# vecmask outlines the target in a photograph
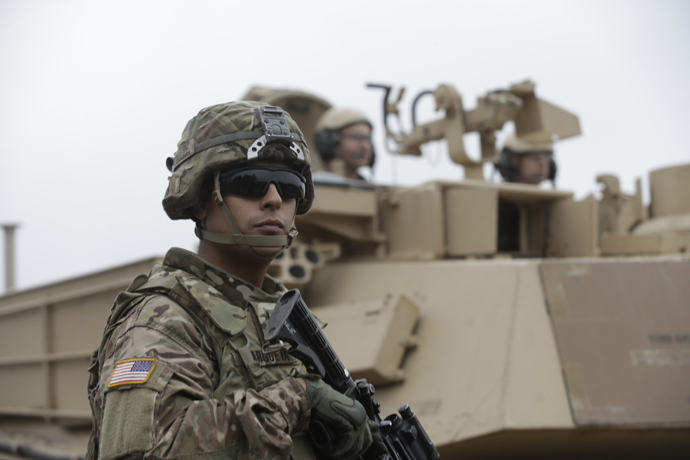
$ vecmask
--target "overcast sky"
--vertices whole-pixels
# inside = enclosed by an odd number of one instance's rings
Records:
[[[15,222],[22,224],[17,236],[17,284],[22,289],[165,253],[171,245],[194,249],[196,242],[190,221],[169,221],[160,206],[169,174],[163,163],[174,151],[184,125],[202,107],[239,98],[253,85],[293,88],[311,92],[338,106],[352,106],[366,111],[374,121],[377,155],[376,182],[414,185],[438,178],[461,179],[464,173],[434,145],[423,158],[397,158],[394,163],[384,149],[379,92],[364,89],[366,81],[387,83],[408,88],[401,109],[406,123],[412,98],[420,91],[451,82],[463,96],[466,109],[473,108],[479,95],[529,78],[536,82],[538,95],[579,115],[584,135],[556,144],[560,188],[574,191],[578,199],[598,191],[594,177],[603,172],[617,172],[626,191],[632,192],[635,177],[642,177],[646,188],[649,170],[690,161],[687,130],[690,119],[690,1],[556,1],[304,1],[60,1],[0,0],[0,223]],[[430,98],[422,104],[421,121],[433,118]]]

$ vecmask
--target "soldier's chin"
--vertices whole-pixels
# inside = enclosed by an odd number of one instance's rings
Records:
[[[258,255],[264,257],[276,257],[282,251],[282,247],[278,246],[261,246],[263,247],[256,246],[252,246],[253,251]]]
[[[537,185],[546,180],[548,178],[544,175],[540,174],[536,174],[529,177],[529,182],[532,184]]]

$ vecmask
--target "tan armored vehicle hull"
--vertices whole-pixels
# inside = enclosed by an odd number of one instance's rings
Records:
[[[688,392],[688,334],[690,295],[690,258],[676,256],[632,259],[495,260],[334,264],[317,273],[307,292],[313,305],[346,303],[403,295],[420,306],[420,321],[415,335],[418,346],[404,358],[402,382],[378,389],[377,396],[388,413],[406,401],[417,413],[444,458],[474,458],[565,457],[570,454],[610,454],[622,459],[645,452],[649,459],[663,452],[679,452],[690,447]],[[370,323],[379,311],[374,309],[355,319],[347,330],[357,330],[356,322]],[[363,350],[345,361],[355,375],[360,360],[369,361]],[[330,319],[327,309],[315,311],[323,321]],[[671,344],[656,335],[672,336]]]

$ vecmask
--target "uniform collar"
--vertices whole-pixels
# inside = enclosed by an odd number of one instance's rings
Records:
[[[286,290],[282,283],[268,275],[265,276],[262,288],[259,288],[244,280],[231,274],[224,270],[207,262],[196,254],[180,248],[171,248],[164,257],[163,265],[182,270],[197,277],[205,283],[215,288],[231,302],[244,304],[248,302],[254,304],[265,302],[275,303]]]

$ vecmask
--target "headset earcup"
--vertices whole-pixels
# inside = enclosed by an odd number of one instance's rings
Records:
[[[341,140],[341,136],[337,133],[332,132],[324,129],[317,132],[315,136],[315,142],[316,148],[320,155],[322,160],[326,162],[332,160],[335,156],[335,152]],[[376,154],[372,143],[372,157],[368,166],[373,167],[375,163]]]
[[[552,181],[552,182],[556,180],[555,179],[557,174],[557,165],[552,155],[549,160],[549,175],[548,179]]]
[[[335,155],[335,150],[340,140],[341,137],[329,131],[324,129],[317,132],[315,136],[315,142],[316,148],[322,159],[325,162],[332,160]]]
[[[504,148],[501,152],[498,162],[494,164],[495,167],[499,172],[504,180],[508,182],[512,182],[517,174],[517,168],[512,164],[512,160],[515,155],[509,150]]]

